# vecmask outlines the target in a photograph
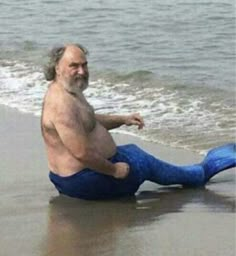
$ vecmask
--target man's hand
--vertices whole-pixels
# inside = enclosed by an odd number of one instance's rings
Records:
[[[129,126],[133,125],[137,125],[138,127],[138,129],[142,129],[144,126],[145,125],[143,119],[139,113],[136,113],[126,116],[125,121],[125,125]]]
[[[127,177],[129,173],[130,169],[129,165],[126,163],[122,162],[119,162],[114,164],[115,166],[115,172],[113,176],[116,178],[121,179],[123,179]]]

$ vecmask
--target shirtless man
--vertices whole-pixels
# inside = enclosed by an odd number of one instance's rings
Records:
[[[95,114],[93,108],[84,97],[83,92],[88,86],[89,74],[86,56],[86,49],[73,45],[69,45],[62,49],[62,55],[56,66],[56,72],[55,77],[48,90],[45,96],[42,117],[42,130],[46,145],[50,170],[62,176],[67,176],[80,171],[85,168],[90,168],[102,173],[113,176],[117,178],[122,178],[126,177],[129,171],[129,167],[127,163],[117,163],[113,164],[107,160],[116,153],[116,145],[108,130],[119,127],[124,124],[129,125],[138,125],[140,129],[144,126],[143,121],[139,114],[135,114],[128,116],[117,116],[101,115]]]
[[[83,91],[88,87],[89,79],[89,74],[86,55],[88,51],[80,45],[71,44],[52,50],[49,64],[45,70],[45,75],[47,80],[52,81],[45,96],[43,106],[41,121],[41,128],[46,147],[50,172],[50,178],[59,192],[71,196],[87,199],[92,199],[107,198],[126,195],[133,195],[144,180],[149,180],[164,184],[182,184],[189,183],[195,185],[202,185],[205,181],[202,166],[194,169],[192,174],[191,181],[180,179],[176,179],[168,180],[168,169],[175,167],[156,159],[134,145],[130,145],[118,148],[108,130],[116,128],[122,125],[137,125],[139,129],[143,129],[144,123],[142,118],[139,114],[123,115],[105,115],[95,114],[93,107],[88,103],[84,96]],[[176,167],[177,176],[185,174],[186,170]],[[152,169],[157,169],[162,171],[154,174]]]

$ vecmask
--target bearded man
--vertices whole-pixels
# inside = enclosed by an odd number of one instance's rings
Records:
[[[45,142],[50,172],[49,176],[59,193],[74,197],[85,199],[103,199],[134,195],[142,183],[146,180],[166,185],[179,184],[190,186],[203,186],[213,176],[222,170],[230,168],[236,165],[235,144],[231,143],[210,151],[202,163],[188,166],[177,166],[164,162],[145,152],[137,146],[132,144],[117,146],[109,132],[109,130],[125,125],[136,125],[141,130],[144,126],[143,118],[137,113],[128,115],[106,115],[96,114],[93,108],[86,99],[83,93],[89,84],[89,75],[87,57],[87,50],[79,44],[71,44],[56,48],[51,51],[49,64],[45,67],[45,78],[51,82],[44,98],[41,121],[42,134]]]

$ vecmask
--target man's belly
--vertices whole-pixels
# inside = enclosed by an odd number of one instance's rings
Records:
[[[94,149],[95,150],[102,156],[107,159],[112,157],[116,152],[116,145],[110,133],[100,124],[98,122],[95,128],[91,134],[89,135],[89,139]]]
[[[60,150],[60,154],[54,150],[48,151],[49,167],[51,171],[58,174],[62,176],[67,176],[71,175],[80,171],[86,167],[65,148],[64,150]],[[115,155],[116,151],[116,145],[112,137],[108,131],[103,127],[98,122],[95,128],[89,135],[89,142],[91,143],[91,147],[103,157],[103,158],[108,159]]]

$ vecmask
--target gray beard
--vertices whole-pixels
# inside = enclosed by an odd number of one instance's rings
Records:
[[[72,85],[67,82],[64,82],[63,85],[64,89],[70,93],[72,94],[79,95],[86,89],[87,89],[88,85],[88,82],[87,81],[83,81],[80,85],[82,86],[77,86],[79,85],[75,84]]]

